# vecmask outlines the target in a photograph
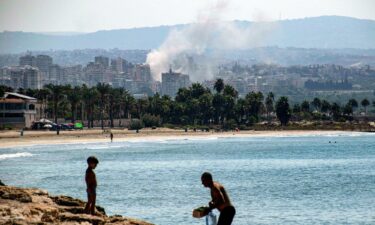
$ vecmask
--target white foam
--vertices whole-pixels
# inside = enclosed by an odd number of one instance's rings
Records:
[[[29,157],[33,156],[33,154],[26,152],[21,152],[21,153],[5,154],[1,154],[0,156],[0,160],[2,160],[12,158],[25,157]]]

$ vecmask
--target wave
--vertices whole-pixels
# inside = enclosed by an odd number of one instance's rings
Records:
[[[2,160],[11,158],[26,157],[30,157],[34,155],[28,152],[22,152],[20,153],[5,154],[1,154],[0,156],[0,160]]]

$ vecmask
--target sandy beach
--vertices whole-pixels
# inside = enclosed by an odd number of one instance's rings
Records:
[[[121,130],[113,129],[112,132],[114,135],[114,142],[119,141],[143,141],[180,139],[199,138],[205,139],[208,138],[231,137],[261,137],[278,136],[327,135],[333,135],[343,133],[349,131],[331,131],[309,130],[293,130],[271,131],[250,131],[228,132],[216,132],[188,131],[163,128],[159,128],[157,129],[141,129],[138,134],[133,130]],[[55,131],[25,131],[23,136],[21,137],[19,131],[0,131],[0,148],[34,145],[64,144],[71,143],[79,143],[110,142],[109,131],[104,132],[100,129],[93,129],[89,130],[60,131],[58,136]]]

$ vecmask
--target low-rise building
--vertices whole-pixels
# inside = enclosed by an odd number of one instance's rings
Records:
[[[18,128],[31,127],[32,123],[37,120],[36,116],[37,114],[36,110],[37,106],[37,99],[29,96],[24,95],[17,93],[10,92],[6,92],[2,98],[0,98],[0,126],[3,127],[8,126],[14,128]]]

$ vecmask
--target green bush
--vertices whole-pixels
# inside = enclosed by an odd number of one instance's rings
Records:
[[[142,121],[145,127],[159,127],[160,125],[160,116],[156,116],[149,114],[144,114],[142,117]]]
[[[240,131],[241,130],[248,130],[248,127],[246,125],[242,124],[239,126]]]
[[[163,127],[171,129],[175,129],[176,127],[176,125],[168,123],[164,123],[166,124],[163,124]]]
[[[253,126],[256,122],[257,124],[258,120],[257,117],[251,116],[250,117],[247,123],[248,126]]]
[[[237,124],[235,120],[233,119],[229,119],[231,120],[226,121],[223,126],[224,129],[227,130],[232,130],[236,128],[237,126]]]
[[[12,125],[6,124],[5,124],[0,128],[3,130],[12,130],[13,129]]]
[[[129,126],[129,130],[138,130],[143,128],[144,126],[142,122],[143,121],[141,121],[138,119],[132,119],[130,122]]]

